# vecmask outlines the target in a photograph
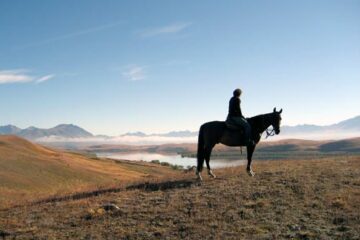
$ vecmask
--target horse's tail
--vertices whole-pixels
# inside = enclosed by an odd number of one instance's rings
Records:
[[[200,172],[202,171],[205,155],[204,147],[204,126],[203,124],[200,128],[198,137],[198,141],[197,158],[197,171]]]

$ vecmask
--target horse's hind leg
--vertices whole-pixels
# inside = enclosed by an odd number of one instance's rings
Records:
[[[205,158],[208,171],[208,175],[212,177],[212,178],[216,178],[216,176],[212,171],[210,167],[209,161],[210,163],[210,158],[213,147],[213,146],[209,147],[206,147],[205,150]]]
[[[252,156],[254,152],[255,148],[255,144],[254,146],[248,146],[247,149],[247,157],[248,161],[247,168],[247,174],[248,172],[249,176],[252,176],[252,178],[255,174],[252,169],[251,165],[252,161]]]
[[[202,168],[203,170],[204,156],[204,150],[200,150],[202,151],[198,151],[197,158],[197,162],[196,175],[197,179],[201,181],[203,180],[201,174]]]

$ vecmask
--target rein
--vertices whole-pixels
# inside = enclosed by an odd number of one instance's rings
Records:
[[[253,122],[252,128],[257,128],[257,132],[258,131],[261,137],[264,132],[266,133],[266,139],[275,135],[275,130],[272,126],[272,128],[270,128],[271,126],[270,122],[271,122],[269,118],[271,114],[262,114],[248,119]],[[269,126],[266,128],[264,127]],[[268,124],[270,125],[267,125]]]
[[[268,127],[265,131],[266,133],[266,138],[265,136],[266,140],[269,136],[274,136],[275,135],[275,131],[276,130],[272,129],[270,131]]]

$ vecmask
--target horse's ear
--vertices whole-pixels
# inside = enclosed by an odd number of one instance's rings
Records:
[[[283,110],[281,109],[279,112],[279,114],[281,114]]]
[[[276,112],[276,107],[274,107],[273,112]]]

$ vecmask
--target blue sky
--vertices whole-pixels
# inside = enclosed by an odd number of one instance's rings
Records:
[[[283,108],[283,124],[292,125],[305,123],[328,124],[359,115],[360,103],[360,1],[237,1],[93,1],[87,0],[69,1],[39,1],[2,0],[0,4],[0,125],[13,124],[22,127],[34,126],[46,128],[62,123],[75,123],[96,134],[117,135],[128,131],[163,132],[174,130],[196,130],[203,122],[225,119],[233,88],[243,88],[242,107],[245,116],[251,116],[271,111],[274,107]]]

